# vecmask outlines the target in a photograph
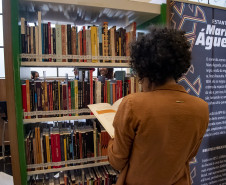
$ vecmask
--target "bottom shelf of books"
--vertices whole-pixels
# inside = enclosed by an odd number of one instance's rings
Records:
[[[93,167],[89,168],[79,169],[61,172],[44,174],[35,175],[29,176],[28,180],[28,184],[31,185],[37,184],[44,185],[42,184],[57,185],[67,185],[71,184],[76,185],[92,185],[96,184],[103,185],[111,185],[116,183],[118,176],[119,172],[115,170],[109,165],[105,165],[103,166]]]
[[[84,182],[85,177],[91,176],[91,172],[98,173],[94,171],[101,171],[105,174],[108,169],[116,173],[109,165],[107,158],[107,149],[110,138],[109,134],[106,131],[96,119],[86,119],[82,120],[70,120],[62,122],[46,122],[26,124],[24,125],[26,134],[25,139],[26,158],[27,166],[27,174],[29,178],[29,183],[38,180],[44,180],[52,181],[50,177],[55,177],[57,173],[61,172],[58,179],[60,180],[62,173],[64,178],[66,175],[69,181],[79,174],[86,174],[82,181]]]

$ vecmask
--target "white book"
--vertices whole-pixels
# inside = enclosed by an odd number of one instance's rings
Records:
[[[90,30],[86,30],[86,55],[90,55],[91,56],[92,55],[91,50],[91,31]],[[91,62],[91,59],[90,59],[88,60],[87,61],[87,62]]]
[[[101,81],[95,81],[95,88],[96,86],[95,91],[95,97],[96,103],[101,103]]]
[[[92,104],[88,105],[88,107],[99,121],[111,137],[112,138],[114,138],[114,130],[113,123],[115,115],[121,102],[123,98],[122,98],[118,100],[112,105],[108,104],[109,103],[104,103]]]

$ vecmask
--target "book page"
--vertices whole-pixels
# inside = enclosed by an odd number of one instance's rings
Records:
[[[88,105],[89,108],[99,121],[112,138],[114,137],[114,130],[113,123],[115,115],[117,111],[118,107],[122,100],[122,98],[114,103],[112,107],[110,104],[106,103],[92,104]]]

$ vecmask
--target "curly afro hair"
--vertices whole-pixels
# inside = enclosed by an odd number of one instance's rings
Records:
[[[190,44],[187,40],[185,36],[185,32],[163,27],[151,27],[149,33],[139,38],[138,40],[131,44],[131,59],[130,63],[131,67],[141,80],[148,78],[151,83],[153,82],[157,85],[163,85],[169,78],[173,78],[177,81],[188,69],[190,66],[191,55],[190,48]]]

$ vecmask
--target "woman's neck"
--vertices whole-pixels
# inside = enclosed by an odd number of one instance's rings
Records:
[[[143,81],[142,85],[143,91],[143,92],[147,92],[152,91],[158,87],[159,85],[154,84],[156,83],[151,82],[150,83],[148,78],[144,78]],[[174,78],[170,78],[162,85],[171,85],[176,84],[176,80],[175,82]]]

